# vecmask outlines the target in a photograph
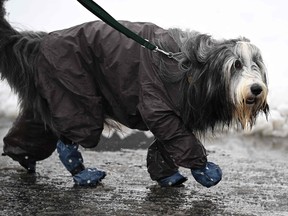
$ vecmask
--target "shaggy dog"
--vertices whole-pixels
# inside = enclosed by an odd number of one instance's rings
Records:
[[[60,159],[73,176],[75,183],[82,185],[99,182],[106,174],[95,169],[91,175],[85,171],[78,145],[88,148],[96,146],[103,129],[103,124],[111,119],[133,129],[150,130],[156,138],[149,149],[147,159],[148,171],[152,179],[158,181],[161,186],[178,185],[187,180],[177,172],[179,166],[191,169],[193,175],[198,182],[208,187],[217,184],[221,178],[221,170],[215,164],[208,162],[205,149],[198,139],[208,131],[214,131],[216,127],[230,126],[235,123],[244,128],[252,127],[258,114],[262,112],[267,115],[268,109],[267,100],[267,85],[266,70],[259,49],[244,38],[228,40],[216,40],[208,35],[192,31],[183,31],[179,29],[164,29],[151,23],[134,23],[120,20],[120,23],[155,44],[162,49],[172,53],[172,59],[158,52],[150,52],[101,21],[86,23],[70,28],[49,33],[41,32],[20,32],[12,28],[5,18],[4,0],[0,0],[0,69],[2,79],[6,79],[13,90],[18,94],[21,107],[21,113],[4,140],[4,152],[30,171],[34,171],[36,161],[46,158],[57,148]],[[196,178],[197,172],[208,177],[214,184],[207,184]],[[217,173],[206,173],[207,169]]]

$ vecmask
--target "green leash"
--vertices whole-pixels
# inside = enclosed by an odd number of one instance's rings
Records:
[[[153,51],[158,51],[164,54],[170,58],[174,57],[173,56],[172,52],[167,52],[158,48],[157,46],[151,43],[137,34],[133,32],[121,24],[116,20],[108,13],[105,10],[92,0],[78,0],[79,4],[80,3],[87,9],[99,18],[112,27],[127,36],[127,37],[132,39],[146,48]]]

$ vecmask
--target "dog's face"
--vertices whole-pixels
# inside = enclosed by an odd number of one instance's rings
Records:
[[[229,86],[230,96],[234,107],[235,107],[234,111],[233,118],[239,121],[243,128],[251,127],[255,122],[256,117],[259,112],[265,112],[266,116],[269,108],[267,102],[267,98],[268,90],[267,86],[266,69],[261,56],[259,49],[255,46],[248,42],[241,41],[236,43],[233,51],[234,55],[229,60],[226,65],[226,72],[230,74],[230,81]]]

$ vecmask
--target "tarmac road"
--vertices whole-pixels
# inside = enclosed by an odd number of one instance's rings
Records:
[[[180,169],[189,178],[184,187],[176,188],[160,188],[155,182],[151,181],[146,170],[146,150],[142,149],[123,149],[115,151],[102,151],[100,146],[98,151],[81,150],[87,167],[96,167],[107,171],[107,176],[97,188],[83,188],[75,187],[69,174],[61,164],[56,153],[49,158],[37,164],[37,171],[35,175],[28,174],[14,161],[7,157],[0,156],[0,215],[6,216],[27,215],[70,215],[120,215],[134,215],[176,215],[180,216],[187,215],[208,216],[222,215],[249,216],[288,216],[288,172],[287,163],[288,145],[286,139],[247,137],[229,135],[206,141],[205,145],[209,153],[209,160],[221,165],[223,173],[223,179],[217,186],[207,189],[198,184],[187,169]],[[7,128],[0,130],[1,140]],[[2,150],[2,141],[0,146]]]

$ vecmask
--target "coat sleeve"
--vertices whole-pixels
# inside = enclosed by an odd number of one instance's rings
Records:
[[[196,138],[194,134],[187,130],[182,121],[180,117],[176,114],[174,110],[168,106],[166,102],[162,99],[166,96],[161,95],[161,91],[157,91],[154,86],[147,84],[142,90],[139,109],[143,119],[150,131],[154,134],[155,138],[159,140],[163,145],[166,151],[174,161],[176,165],[181,166],[187,168],[197,168],[202,167],[207,163],[206,151],[200,141]]]

